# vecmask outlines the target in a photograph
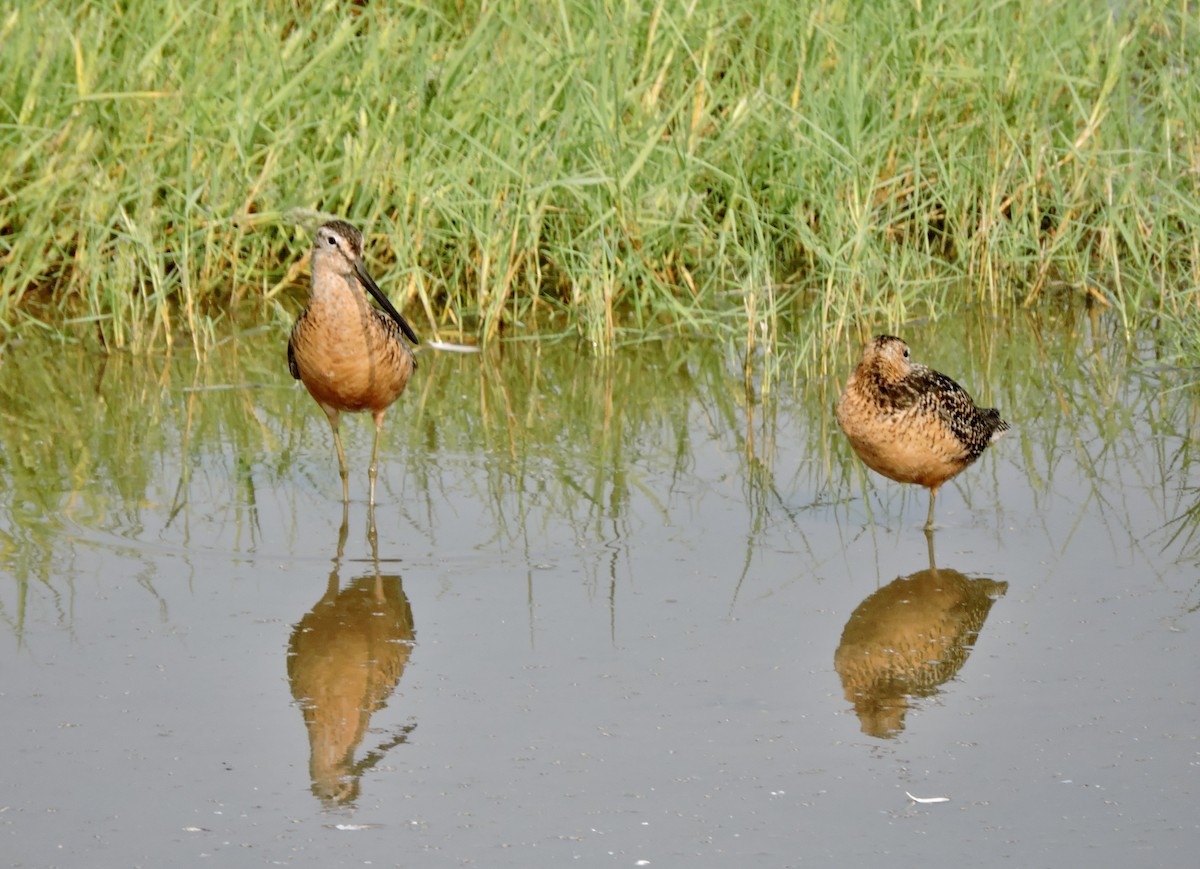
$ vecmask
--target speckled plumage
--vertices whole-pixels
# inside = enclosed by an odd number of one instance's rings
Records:
[[[288,344],[288,365],[293,378],[301,380],[328,417],[333,432],[343,484],[343,500],[348,501],[348,470],[339,434],[340,413],[371,411],[376,427],[373,456],[369,471],[371,505],[374,501],[380,431],[387,408],[399,397],[416,367],[416,359],[406,340],[418,344],[415,333],[366,271],[362,259],[363,239],[356,227],[338,219],[322,225],[315,235],[311,261],[312,280],[310,301],[294,325]],[[383,307],[381,311],[370,304],[364,289]]]
[[[883,335],[868,342],[856,370],[851,374],[837,407],[837,419],[855,451],[869,468],[898,482],[919,484],[930,489],[930,505],[926,529],[933,528],[934,501],[939,487],[975,461],[987,447],[1009,427],[995,408],[978,408],[968,393],[952,379],[921,364],[910,362],[908,345],[899,338]]]

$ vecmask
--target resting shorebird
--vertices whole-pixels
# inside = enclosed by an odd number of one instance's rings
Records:
[[[994,408],[978,408],[968,393],[952,379],[923,365],[910,361],[909,345],[897,337],[877,336],[867,346],[837,405],[837,419],[856,453],[868,467],[897,482],[921,484],[931,490],[926,532],[933,530],[935,497],[940,486],[974,462],[988,446],[1010,427]]]
[[[417,364],[408,342],[419,344],[416,334],[364,268],[362,259],[363,237],[357,229],[344,221],[336,220],[322,225],[316,232],[311,258],[311,294],[307,306],[295,323],[288,344],[288,365],[293,378],[300,379],[329,419],[339,462],[344,503],[348,502],[348,467],[339,433],[340,413],[371,411],[376,427],[371,464],[369,468],[370,505],[374,505],[380,434],[386,409],[401,395]],[[364,287],[384,310],[373,307],[363,292]]]

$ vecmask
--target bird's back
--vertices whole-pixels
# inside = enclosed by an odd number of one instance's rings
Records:
[[[966,390],[949,377],[922,365],[915,365],[909,379],[913,381],[911,388],[918,397],[917,404],[921,412],[930,416],[930,425],[944,428],[947,434],[961,446],[963,464],[969,464],[979,457],[987,446],[1009,427],[995,408],[979,408]]]

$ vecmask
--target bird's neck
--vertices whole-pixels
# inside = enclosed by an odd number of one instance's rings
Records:
[[[334,273],[318,273],[313,275],[310,292],[310,305],[322,307],[327,306],[336,308],[347,307],[359,307],[365,300],[365,296],[359,289],[356,282],[351,276]]]

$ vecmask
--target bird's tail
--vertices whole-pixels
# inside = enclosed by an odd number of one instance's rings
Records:
[[[1004,433],[1010,429],[1010,424],[1000,417],[999,409],[994,408],[983,409],[983,416],[986,422],[991,428],[991,434],[988,443],[992,443],[999,439]]]

